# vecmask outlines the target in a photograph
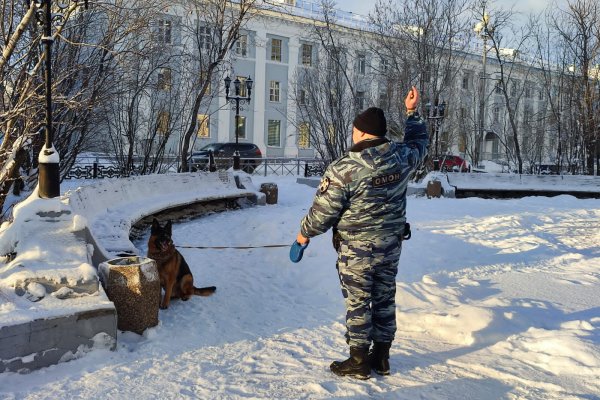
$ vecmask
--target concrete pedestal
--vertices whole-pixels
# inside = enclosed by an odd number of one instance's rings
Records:
[[[160,295],[160,281],[155,261],[148,258],[134,256],[132,257],[122,257],[109,260],[101,264],[99,268],[100,276],[109,299],[114,303],[117,311],[117,325],[118,329],[142,334],[146,328],[157,326]]]
[[[441,197],[442,193],[442,186],[440,181],[437,181],[433,180],[428,182],[426,192],[428,198],[432,198],[433,197],[437,198]]]
[[[263,183],[260,187],[260,192],[265,194],[266,196],[266,204],[277,204],[278,198],[278,188],[276,184],[274,183]]]

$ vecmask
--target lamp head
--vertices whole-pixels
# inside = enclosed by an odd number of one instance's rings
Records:
[[[248,97],[250,97],[252,88],[253,88],[253,81],[249,75],[248,78],[246,80],[246,85],[248,92]]]
[[[236,78],[233,83],[234,83],[235,91],[236,96],[239,96],[240,92],[241,80],[240,82],[239,78]]]
[[[447,104],[445,100],[438,106],[438,113],[440,117],[444,117],[445,116],[445,112]]]

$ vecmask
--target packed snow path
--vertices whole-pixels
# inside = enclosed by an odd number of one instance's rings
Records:
[[[80,359],[24,375],[0,373],[0,399],[8,398],[95,398],[308,399],[416,399],[600,399],[600,201],[561,196],[553,198],[533,197],[515,200],[449,199],[409,198],[408,214],[414,237],[404,245],[398,278],[397,313],[399,330],[391,351],[392,376],[360,381],[333,376],[328,367],[332,360],[346,358],[347,349],[343,336],[343,303],[336,272],[330,233],[312,240],[300,264],[290,263],[287,249],[223,250],[181,249],[191,266],[197,285],[217,285],[218,291],[212,297],[173,302],[167,311],[160,310],[160,325],[142,336],[121,332],[117,352],[97,350]],[[292,243],[300,221],[310,204],[316,189],[296,184],[291,178],[278,178],[279,204],[216,214],[174,226],[176,244],[208,246]],[[135,244],[145,253],[145,239]]]

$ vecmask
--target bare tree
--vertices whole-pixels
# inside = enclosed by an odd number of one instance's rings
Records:
[[[61,157],[61,171],[63,175],[69,170],[79,152],[88,148],[102,129],[104,117],[101,111],[105,103],[112,100],[115,84],[114,73],[118,59],[117,54],[133,50],[128,45],[130,39],[144,24],[144,13],[156,6],[152,1],[114,1],[110,2],[94,2],[90,10],[79,12],[76,2],[71,2],[68,8],[62,10],[63,20],[53,31],[54,42],[52,55],[53,87],[54,144]],[[5,43],[0,64],[0,81],[2,85],[0,132],[3,138],[0,151],[0,203],[4,202],[5,197],[22,164],[32,159],[34,168],[38,151],[42,145],[42,133],[44,111],[43,66],[45,55],[40,49],[41,29],[34,18],[36,2],[7,1],[2,3],[2,39]],[[15,157],[27,150],[31,157]],[[35,179],[36,169],[32,168],[32,178]]]
[[[374,28],[374,35],[370,45],[379,60],[378,72],[380,77],[379,97],[381,106],[385,108],[393,126],[403,127],[405,118],[403,100],[409,88],[414,84],[421,93],[421,109],[424,114],[426,110],[425,104],[446,101],[453,114],[451,118],[446,118],[444,129],[434,123],[430,124],[431,142],[435,147],[435,128],[440,130],[438,140],[442,145],[437,148],[447,149],[455,140],[467,140],[458,134],[459,127],[457,110],[459,110],[455,88],[457,79],[466,60],[467,34],[470,29],[469,21],[464,10],[470,6],[470,0],[412,0],[399,2],[392,0],[379,0],[369,18]]]
[[[177,19],[161,13],[152,12],[144,15],[145,24],[127,41],[128,51],[120,51],[112,78],[116,81],[113,87],[113,101],[106,104],[104,114],[110,147],[107,151],[116,155],[118,165],[125,171],[132,171],[136,166],[141,174],[159,171],[166,146],[173,131],[174,121],[181,120],[174,117],[180,96],[174,81],[175,70],[174,66],[182,56],[173,50],[174,33],[178,27]]]
[[[317,152],[322,159],[330,161],[342,156],[348,149],[350,134],[350,128],[357,111],[357,104],[349,84],[341,70],[345,64],[338,59],[346,56],[342,50],[338,48],[339,52],[329,52],[329,57],[317,61],[312,68],[299,68],[296,73],[296,77],[291,95],[296,105],[296,112],[295,119],[298,130],[303,134],[309,136],[310,144]]]
[[[523,173],[523,154],[521,141],[523,134],[529,139],[532,127],[530,123],[532,114],[526,100],[532,94],[533,66],[532,60],[522,56],[530,51],[528,47],[533,36],[534,27],[532,19],[527,25],[516,28],[513,22],[516,15],[512,10],[488,9],[486,0],[481,0],[474,9],[475,18],[480,21],[487,20],[488,11],[491,17],[486,23],[489,34],[488,39],[490,48],[483,51],[490,51],[496,70],[494,74],[495,85],[494,90],[502,97],[503,128],[500,134],[500,140],[504,146],[509,159],[515,161],[519,173]],[[519,119],[521,107],[523,111],[523,118]],[[488,95],[482,92],[483,97]],[[481,78],[487,80],[487,76]]]
[[[600,128],[600,117],[598,113],[598,104],[600,100],[600,90],[598,86],[598,70],[600,63],[600,4],[594,0],[568,0],[567,8],[556,13],[553,18],[553,27],[563,40],[564,48],[572,62],[570,72],[573,85],[570,89],[574,97],[575,105],[574,113],[581,130],[581,137],[584,153],[582,159],[586,174],[592,175],[600,169],[600,154],[599,150]]]
[[[189,41],[185,44],[189,62],[182,71],[188,76],[187,80],[192,86],[187,96],[182,103],[187,106],[185,115],[181,142],[180,167],[181,171],[190,171],[188,156],[192,140],[197,131],[198,115],[203,105],[210,96],[209,91],[211,84],[228,59],[231,50],[240,36],[240,31],[251,17],[259,12],[257,0],[205,0],[195,1],[176,2],[185,10],[185,18],[181,26],[185,31],[185,36]]]
[[[337,23],[335,16],[334,3],[330,1],[321,2],[322,18],[314,21],[309,37],[312,42],[317,44],[319,50],[312,65],[298,67],[290,96],[297,106],[293,121],[301,134],[310,136],[310,144],[324,160],[332,161],[346,153],[350,142],[352,121],[358,113],[374,103],[371,97],[372,75],[372,66],[367,58],[367,47],[357,45],[356,37],[345,28]]]

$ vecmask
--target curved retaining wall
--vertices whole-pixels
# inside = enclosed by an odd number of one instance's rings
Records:
[[[216,173],[189,173],[139,176],[121,179],[106,179],[77,189],[60,198],[39,199],[36,191],[15,208],[13,223],[0,227],[0,252],[13,254],[13,259],[0,264],[0,317],[0,373],[6,371],[25,372],[83,356],[94,348],[115,348],[117,335],[116,313],[113,303],[108,300],[93,267],[121,252],[138,252],[128,238],[132,225],[141,218],[167,210],[205,202],[227,202],[247,199],[258,204],[265,204],[265,195],[255,189],[249,176],[241,172],[220,172]]]

